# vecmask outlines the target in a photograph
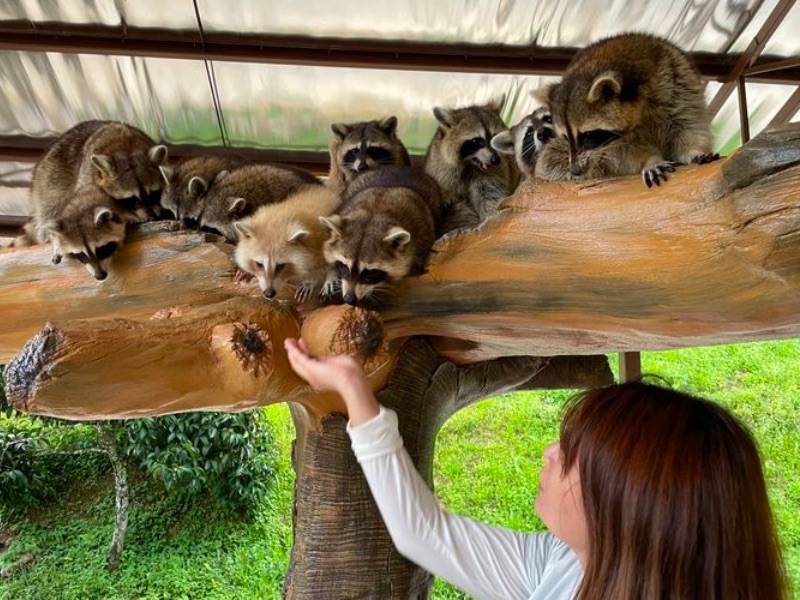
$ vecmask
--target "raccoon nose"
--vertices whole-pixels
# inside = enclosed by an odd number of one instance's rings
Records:
[[[579,176],[583,174],[584,170],[584,168],[576,161],[571,164],[570,171],[573,176]]]
[[[99,281],[105,280],[107,277],[107,272],[100,270],[101,271],[96,271],[94,274],[95,279]]]
[[[365,171],[369,169],[369,167],[366,162],[367,161],[360,160],[356,163],[355,167],[357,172],[361,172]]]
[[[186,217],[183,219],[183,223],[189,228],[195,229],[199,228],[199,222],[195,219]]]
[[[357,299],[355,293],[351,292],[346,293],[343,298],[343,301],[349,305],[354,306],[357,304]]]
[[[271,299],[275,297],[277,293],[277,291],[273,288],[267,288],[263,293],[263,297],[267,299]]]

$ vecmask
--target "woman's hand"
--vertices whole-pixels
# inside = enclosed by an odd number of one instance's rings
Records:
[[[290,364],[296,373],[308,382],[315,391],[335,391],[341,395],[347,407],[351,426],[355,427],[378,414],[379,406],[368,384],[360,363],[353,356],[344,355],[316,358],[311,356],[305,342],[301,339],[287,338],[284,343]]]

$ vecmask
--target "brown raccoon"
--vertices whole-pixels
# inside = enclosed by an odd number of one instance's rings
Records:
[[[140,221],[149,220],[158,210],[158,202],[163,183],[158,167],[165,163],[167,156],[166,146],[158,145],[143,132],[127,124],[111,121],[92,120],[80,123],[63,134],[39,161],[34,169],[32,187],[32,201],[35,206],[49,203],[91,183],[96,185],[120,203],[122,209],[135,213]]]
[[[88,184],[67,197],[63,198],[61,202],[52,204],[45,210],[40,211],[26,227],[27,234],[38,243],[50,242],[54,250],[53,263],[60,263],[63,256],[77,260],[86,266],[87,270],[98,280],[106,279],[110,260],[123,244],[126,232],[126,223],[135,220],[135,216],[121,209],[117,201],[93,184]]]
[[[537,160],[545,144],[549,142],[553,136],[552,118],[547,108],[537,108],[508,131],[504,131],[497,134],[491,140],[492,147],[500,153],[514,156],[517,166],[524,177],[533,178]]]
[[[433,179],[421,172],[405,167],[386,167],[366,172],[352,182],[340,208],[334,214],[320,219],[332,232],[324,247],[325,258],[333,268],[340,282],[344,302],[355,305],[366,300],[375,300],[377,293],[389,290],[392,283],[407,276],[422,274],[434,242],[441,231],[444,209],[441,191]]]
[[[467,213],[458,226],[476,225],[492,213],[500,199],[511,194],[519,183],[519,172],[511,159],[497,153],[490,145],[491,139],[506,128],[500,115],[504,98],[485,105],[454,109],[436,107],[433,111],[439,125],[428,148],[425,159],[425,172],[435,179],[441,188],[447,205]],[[446,226],[449,231],[454,226]],[[460,203],[463,207],[454,207]]]
[[[252,162],[237,157],[221,156],[199,156],[184,160],[175,167],[162,166],[160,169],[165,183],[160,202],[162,208],[171,212],[175,219],[197,223],[200,212],[201,205],[198,200],[202,198],[217,177],[224,177],[236,168]]]
[[[193,225],[222,234],[230,241],[235,242],[238,236],[232,222],[252,214],[263,205],[282,201],[290,195],[309,185],[317,187],[322,185],[321,181],[313,175],[298,168],[261,163],[241,166],[230,171],[220,171],[210,183],[199,176],[192,177],[188,185],[191,189],[194,185],[202,194],[197,197],[190,216],[185,216],[184,220]]]
[[[235,253],[236,264],[243,270],[256,276],[265,298],[274,298],[286,286],[296,287],[296,300],[305,301],[318,291],[323,296],[331,294],[335,278],[323,255],[322,248],[328,232],[318,218],[331,214],[340,203],[340,197],[331,190],[323,186],[308,186],[290,196],[280,203],[263,205],[253,215],[232,224],[240,238]]]
[[[329,148],[330,158],[330,170],[327,184],[338,193],[343,193],[348,185],[358,175],[364,171],[387,165],[402,166],[410,166],[410,157],[403,143],[396,135],[397,117],[392,116],[381,119],[350,124],[338,123],[331,125],[335,137]]]
[[[634,33],[619,35],[594,43],[578,53],[568,67],[561,81],[546,89],[546,102],[552,113],[557,143],[548,144],[543,150],[535,174],[546,179],[583,179],[641,173],[644,183],[649,187],[667,179],[666,173],[674,171],[675,165],[713,160],[710,121],[705,105],[703,81],[684,52],[672,43],[652,35]]]

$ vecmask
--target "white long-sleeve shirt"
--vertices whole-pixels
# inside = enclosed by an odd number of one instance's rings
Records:
[[[353,449],[393,541],[399,552],[418,565],[479,599],[572,600],[583,575],[578,557],[561,541],[550,533],[524,533],[491,526],[449,513],[442,509],[414,466],[399,434],[396,412],[382,406],[379,415],[355,428],[348,427]]]

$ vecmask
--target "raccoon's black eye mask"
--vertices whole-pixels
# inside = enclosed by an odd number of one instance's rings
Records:
[[[365,284],[372,285],[380,283],[387,279],[387,274],[385,271],[377,269],[369,269],[361,272],[359,276],[359,282]]]
[[[119,248],[119,244],[115,242],[110,242],[100,247],[96,248],[95,253],[98,260],[103,260],[108,258],[112,256]]]
[[[578,142],[579,150],[583,151],[595,149],[603,146],[621,137],[621,133],[605,130],[599,130],[599,129],[581,133],[578,136]]]
[[[367,148],[366,153],[369,158],[379,163],[388,163],[392,161],[392,153],[388,150],[382,147],[376,146],[371,146]]]
[[[346,163],[350,163],[354,162],[357,156],[358,152],[358,148],[353,148],[348,151],[344,154],[344,159]]]
[[[78,253],[67,253],[66,256],[73,259],[78,260],[82,264],[86,265],[89,261],[88,256],[83,252]]]
[[[462,160],[474,154],[488,145],[486,140],[481,137],[475,137],[463,143],[460,149],[460,156]]]
[[[340,261],[336,261],[334,264],[334,269],[337,276],[341,279],[347,277],[349,273],[349,268],[345,264]]]

